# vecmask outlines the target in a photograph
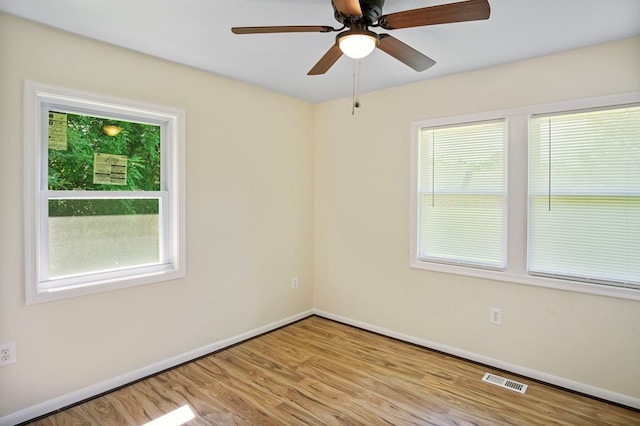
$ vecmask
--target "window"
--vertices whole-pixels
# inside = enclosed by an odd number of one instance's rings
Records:
[[[139,104],[27,82],[25,86],[26,104],[25,126],[26,144],[26,269],[27,304],[177,278],[184,275],[184,231],[183,130],[184,112],[170,108]]]
[[[411,178],[411,267],[504,281],[640,300],[640,127],[640,92],[422,121],[412,123]]]
[[[529,270],[531,274],[622,285],[640,285],[640,106],[620,107],[549,115],[538,115],[531,118],[529,138]]]
[[[503,269],[505,265],[506,169],[506,120],[498,120],[437,127],[423,127],[419,129],[419,163],[418,254],[420,259],[433,262],[461,264],[498,269]]]

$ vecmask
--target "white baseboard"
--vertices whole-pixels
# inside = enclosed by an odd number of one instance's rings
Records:
[[[10,414],[0,418],[0,426],[6,426],[15,425],[58,410],[144,378],[165,370],[225,348],[259,335],[292,323],[312,315],[313,311],[309,310],[241,334],[202,347],[130,372],[49,400]]]
[[[320,310],[314,308],[313,313],[319,316],[366,330],[431,349],[473,361],[557,386],[584,394],[630,407],[640,409],[640,399],[593,386],[525,367],[509,363],[482,355],[397,332],[345,317]]]

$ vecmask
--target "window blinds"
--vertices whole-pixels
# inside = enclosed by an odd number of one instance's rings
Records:
[[[478,266],[495,269],[505,269],[506,165],[506,120],[498,120],[443,127],[420,128],[419,132],[418,235],[418,256],[421,260]]]
[[[613,283],[631,286],[640,285],[640,105],[553,115],[532,116],[529,127],[529,239],[528,266],[530,274],[602,283]]]

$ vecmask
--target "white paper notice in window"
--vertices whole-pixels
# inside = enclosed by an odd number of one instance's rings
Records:
[[[127,156],[121,155],[94,153],[94,170],[93,183],[96,184],[122,185],[126,185],[127,179]]]

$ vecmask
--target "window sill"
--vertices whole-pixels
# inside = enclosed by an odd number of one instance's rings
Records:
[[[51,288],[27,293],[26,304],[28,305],[51,301],[58,300],[110,291],[143,285],[178,279],[186,276],[185,272],[179,268],[172,268],[170,269],[131,276],[124,278],[118,278],[93,282],[78,286]]]
[[[479,269],[467,267],[414,260],[410,265],[411,268],[471,277],[494,280],[566,291],[576,292],[623,299],[640,301],[640,289],[621,287],[610,285],[598,284],[542,277],[532,276],[523,273],[503,272],[485,269]]]

